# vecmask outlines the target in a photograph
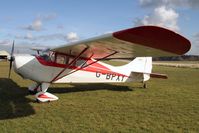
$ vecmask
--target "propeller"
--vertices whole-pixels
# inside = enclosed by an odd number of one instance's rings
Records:
[[[10,62],[9,69],[9,73],[8,78],[10,78],[12,66],[12,62],[14,61],[14,54],[13,56],[14,52],[14,40],[13,42],[11,51],[11,55],[9,61]]]

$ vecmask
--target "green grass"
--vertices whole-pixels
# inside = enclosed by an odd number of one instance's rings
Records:
[[[112,132],[114,133],[119,132],[166,132],[199,132],[199,69],[182,68],[178,68],[158,66],[154,66],[154,72],[168,73],[169,80],[151,79],[148,83],[148,89],[143,89],[139,83],[113,84],[92,84],[52,85],[48,91],[54,94],[60,98],[58,101],[47,103],[36,103],[33,96],[27,94],[27,86],[32,83],[31,81],[23,80],[13,72],[11,77],[13,79],[7,79],[8,71],[8,64],[4,62],[0,64],[0,132],[71,132],[77,132],[90,133],[99,132],[103,133]]]

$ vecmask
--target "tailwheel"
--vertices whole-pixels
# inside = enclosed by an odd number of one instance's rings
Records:
[[[145,81],[143,84],[143,88],[147,88],[147,85]]]

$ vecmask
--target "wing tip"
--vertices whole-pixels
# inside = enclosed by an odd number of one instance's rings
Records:
[[[113,37],[114,37],[121,40],[149,47],[162,50],[168,52],[173,53],[178,55],[182,55],[186,53],[190,50],[191,46],[191,42],[187,39],[181,35],[173,31],[169,30],[168,29],[156,26],[139,26],[141,27],[137,27],[124,30],[116,32],[113,33]]]

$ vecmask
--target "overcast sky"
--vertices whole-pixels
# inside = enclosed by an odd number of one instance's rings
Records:
[[[0,50],[9,50],[13,40],[15,40],[16,46],[16,52],[27,52],[27,49],[31,47],[47,47],[58,46],[74,40],[81,40],[106,33],[142,25],[156,25],[165,27],[173,30],[181,34],[187,38],[192,42],[192,50],[187,54],[194,54],[199,55],[199,4],[199,0],[86,0],[82,1],[78,0],[7,0],[1,0],[0,7]]]

